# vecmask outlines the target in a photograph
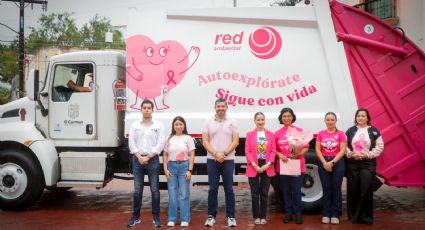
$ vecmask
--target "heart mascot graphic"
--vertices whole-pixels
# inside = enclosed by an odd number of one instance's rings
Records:
[[[148,99],[153,101],[157,110],[162,110],[170,108],[165,103],[163,99],[165,94],[179,84],[184,77],[187,71],[194,65],[198,58],[200,53],[200,47],[192,46],[188,52],[179,42],[171,40],[162,41],[157,44],[151,39],[144,35],[135,35],[127,39],[126,74],[127,87],[136,94],[136,100],[130,106],[130,108],[140,110],[137,104],[139,98],[142,100]]]

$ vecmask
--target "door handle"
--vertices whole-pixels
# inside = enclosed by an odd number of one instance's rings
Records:
[[[88,135],[92,135],[93,133],[93,125],[91,124],[87,124],[86,127],[86,134]]]

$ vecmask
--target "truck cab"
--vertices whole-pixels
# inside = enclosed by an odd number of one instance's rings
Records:
[[[2,160],[9,162],[1,166],[3,184],[0,185],[2,192],[1,206],[6,209],[10,208],[23,207],[37,199],[45,187],[53,189],[67,189],[74,186],[104,187],[112,178],[113,174],[112,169],[120,172],[120,160],[115,159],[114,163],[106,164],[119,151],[119,147],[124,145],[123,125],[124,111],[114,109],[114,82],[125,80],[125,57],[123,53],[111,51],[97,52],[87,51],[58,55],[51,58],[46,76],[39,92],[34,93],[34,89],[38,88],[34,73],[30,75],[27,82],[28,96],[1,107],[2,118],[0,122],[2,127],[0,149]],[[128,160],[124,157],[122,171],[128,172]],[[35,82],[36,87],[31,84]]]

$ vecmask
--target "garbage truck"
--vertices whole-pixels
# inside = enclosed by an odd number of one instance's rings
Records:
[[[306,7],[153,9],[143,11],[129,9],[126,51],[86,51],[61,54],[51,58],[45,75],[40,77],[37,70],[31,71],[26,82],[27,97],[0,106],[0,207],[4,210],[23,209],[32,205],[46,189],[57,191],[78,187],[102,188],[115,177],[122,177],[131,173],[127,140],[131,123],[141,118],[140,104],[145,98],[154,102],[154,118],[163,122],[167,130],[171,130],[171,120],[179,115],[186,119],[188,131],[197,144],[194,173],[191,183],[207,184],[206,153],[200,141],[204,122],[215,114],[214,103],[217,98],[224,98],[229,105],[228,114],[237,121],[240,139],[236,153],[234,182],[248,181],[244,175],[246,164],[244,153],[245,134],[254,127],[253,115],[261,110],[265,115],[267,128],[276,132],[281,126],[277,118],[282,107],[291,107],[297,115],[296,125],[314,134],[324,128],[323,115],[330,110],[338,115],[338,129],[344,130],[353,125],[355,111],[359,108],[367,108],[373,118],[372,124],[381,130],[386,149],[378,159],[377,174],[389,186],[425,186],[425,54],[400,29],[358,9],[332,0],[318,1]],[[304,176],[302,190],[304,208],[311,209],[321,205],[322,192],[314,150],[312,147],[306,157],[308,170]],[[160,175],[161,183],[167,180]],[[309,146],[314,147],[314,138]]]

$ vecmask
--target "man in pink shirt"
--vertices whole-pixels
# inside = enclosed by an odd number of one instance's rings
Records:
[[[207,151],[207,168],[209,185],[208,202],[208,217],[204,225],[210,227],[214,226],[218,205],[217,199],[220,176],[221,175],[225,192],[226,210],[226,214],[229,227],[236,227],[235,212],[235,198],[232,185],[233,185],[233,175],[235,166],[234,162],[235,150],[239,143],[239,136],[236,122],[225,114],[228,108],[227,102],[224,99],[220,98],[215,101],[215,109],[216,113],[214,117],[206,121],[203,130],[202,138],[204,147]]]

